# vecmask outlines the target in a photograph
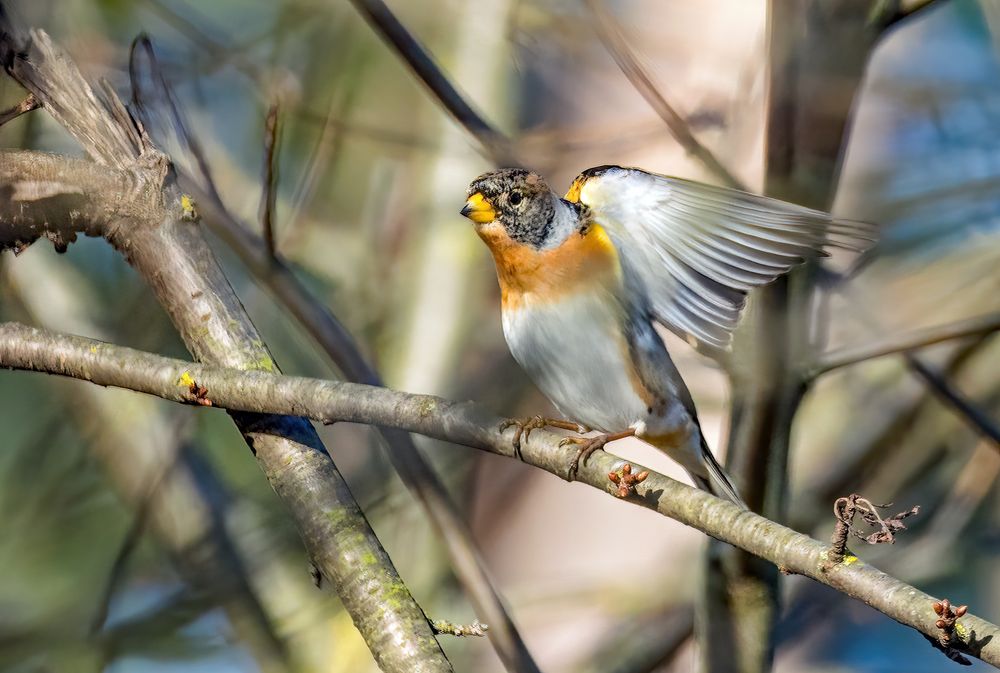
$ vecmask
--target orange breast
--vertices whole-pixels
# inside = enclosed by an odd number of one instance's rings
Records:
[[[527,301],[553,301],[566,294],[620,282],[620,268],[616,249],[604,229],[598,225],[591,225],[584,234],[573,233],[558,247],[546,250],[538,250],[529,245],[511,239],[502,225],[494,223],[478,229],[479,235],[487,244],[493,254],[500,286],[504,310],[517,310]]]

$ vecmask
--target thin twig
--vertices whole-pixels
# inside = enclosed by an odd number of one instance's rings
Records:
[[[145,53],[149,63],[150,74],[162,93],[166,100],[175,132],[184,145],[186,150],[194,157],[199,171],[213,199],[222,204],[222,198],[213,179],[205,152],[197,138],[189,131],[185,118],[181,113],[172,90],[167,81],[160,66],[151,41],[146,34],[141,34],[131,43],[129,61],[129,75],[133,90],[133,102],[141,116],[145,111],[144,98],[141,91],[137,53],[140,48]]]
[[[269,253],[272,257],[276,254],[274,228],[274,214],[276,198],[276,191],[278,178],[277,149],[279,138],[279,105],[276,101],[270,107],[266,116],[265,127],[263,178],[262,196],[259,210],[260,214],[262,234]]]
[[[494,162],[501,165],[515,164],[516,160],[511,142],[468,103],[437,65],[424,47],[403,25],[382,0],[351,0],[353,5],[369,24],[393,49],[430,91],[452,117],[477,139]]]
[[[30,92],[27,97],[17,104],[4,111],[0,112],[0,127],[21,115],[39,108],[43,104]]]
[[[652,79],[638,61],[612,15],[605,8],[602,0],[585,0],[594,18],[594,24],[600,39],[612,56],[624,75],[665,123],[670,132],[681,146],[691,155],[697,159],[716,177],[727,186],[746,190],[746,186],[723,165],[716,156],[697,140],[691,132],[688,123],[663,96]]]
[[[923,361],[911,352],[904,352],[904,358],[907,368],[922,381],[944,402],[981,435],[989,440],[1000,450],[1000,429],[990,416],[970,401],[946,378],[926,365]],[[854,310],[852,315],[868,329],[873,332],[882,329],[880,322],[862,297],[856,292],[852,292],[846,285],[837,287],[854,301]]]
[[[302,415],[320,422],[355,422],[405,430],[513,458],[512,431],[498,431],[502,419],[470,402],[458,403],[433,396],[411,394],[365,385],[282,376],[261,371],[241,371],[176,360],[80,337],[65,336],[12,323],[0,324],[0,366],[82,378],[99,385],[120,387],[156,395],[172,401],[190,403],[186,381],[193,378],[206,387],[216,406],[253,413]],[[829,566],[827,545],[704,492],[649,470],[649,477],[636,487],[636,497],[625,500],[677,520],[794,573],[807,576],[871,605],[899,622],[937,639],[939,631],[927,613],[934,598],[862,562]],[[560,445],[561,436],[539,429],[522,443],[522,461],[564,478],[576,448]],[[968,637],[963,651],[995,665],[1000,664],[1000,627],[967,614],[962,627]],[[578,480],[611,495],[612,487],[606,475],[619,463],[616,457],[598,450],[579,471]]]
[[[990,440],[993,447],[1000,452],[1000,428],[988,413],[969,400],[948,380],[911,353],[906,353],[905,357],[908,366],[912,372],[929,385],[933,392],[950,407],[957,412],[982,435]]]
[[[961,338],[985,335],[1000,330],[1000,312],[943,325],[927,328],[899,335],[893,335],[872,343],[830,351],[820,356],[809,374],[810,378],[815,378],[835,369],[882,357],[901,353]]]
[[[922,449],[927,443],[937,441],[937,436],[921,432],[918,420],[928,418],[933,404],[938,404],[929,385],[898,400],[891,410],[892,420],[878,425],[857,448],[843,446],[836,466],[826,471],[822,477],[807,486],[806,492],[813,494],[813,503],[806,507],[797,507],[790,521],[791,527],[801,530],[813,526],[818,517],[827,511],[828,503],[857,484],[860,477],[867,483],[881,483],[880,476],[891,474],[905,482],[907,478],[914,478],[925,469],[925,453]],[[957,378],[970,367],[971,359],[983,350],[982,339],[973,343],[963,345],[948,354],[940,366],[942,375],[949,379]],[[903,453],[909,457],[905,462],[905,472],[900,474],[894,466],[894,460]]]

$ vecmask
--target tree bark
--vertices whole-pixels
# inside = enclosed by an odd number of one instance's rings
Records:
[[[169,161],[151,143],[107,85],[100,101],[71,61],[39,30],[26,36],[0,11],[0,61],[80,143],[95,162],[118,172],[126,187],[81,195],[93,205],[102,195],[112,211],[92,222],[143,276],[174,323],[190,352],[201,361],[237,369],[277,371],[277,366],[221,270],[170,175]],[[424,614],[397,573],[311,424],[304,419],[284,416],[234,413],[233,418],[275,491],[288,506],[314,563],[336,590],[381,668],[389,673],[446,672],[453,670],[439,645]],[[10,204],[1,225],[15,225],[19,216],[36,225],[29,233],[35,238],[47,234],[37,226],[51,206],[49,199],[19,200]],[[95,233],[81,216],[71,226]],[[6,240],[4,247],[22,247],[23,240]],[[59,189],[59,200],[75,198],[72,193]],[[69,242],[57,239],[57,248]]]
[[[513,430],[499,431],[502,419],[470,402],[455,402],[428,395],[416,395],[367,385],[283,376],[264,371],[238,371],[171,359],[80,337],[59,335],[13,323],[0,324],[0,366],[82,378],[100,385],[121,387],[188,404],[217,406],[245,413],[302,415],[324,423],[353,422],[400,429],[514,458]],[[933,606],[936,599],[851,556],[839,564],[827,560],[828,545],[651,470],[648,477],[636,486],[627,501],[660,513],[746,551],[790,573],[805,575],[859,600],[938,642],[941,636]],[[537,429],[520,445],[523,461],[565,479],[576,447],[560,445],[561,436]],[[1000,627],[968,614],[961,619],[961,651],[1000,666]],[[623,461],[603,451],[596,451],[578,473],[577,480],[609,493],[618,491],[607,475],[621,466]],[[633,464],[634,473],[648,468]]]
[[[873,11],[870,2],[858,0],[769,0],[767,23],[768,95],[766,125],[764,194],[822,210],[829,210],[834,193],[841,155],[847,141],[850,110],[868,58],[890,17]],[[809,354],[808,321],[813,269],[810,263],[758,292],[735,346],[733,389],[727,462],[749,507],[779,522],[786,516],[787,466],[792,424],[807,383],[800,367]],[[710,550],[703,612],[699,616],[703,632],[728,637],[731,645],[702,648],[704,669],[712,673],[760,673],[771,669],[775,620],[779,610],[779,573],[744,555],[718,548]]]

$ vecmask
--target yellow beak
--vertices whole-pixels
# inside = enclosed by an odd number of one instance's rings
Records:
[[[586,181],[586,178],[577,178],[572,184],[565,196],[564,199],[572,203],[576,203],[580,201],[581,193],[583,186]]]
[[[465,205],[461,210],[461,214],[478,224],[488,223],[494,221],[496,216],[493,208],[489,202],[485,199],[481,193],[478,192],[469,197]]]

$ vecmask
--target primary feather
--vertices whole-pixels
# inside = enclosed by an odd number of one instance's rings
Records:
[[[644,284],[654,317],[673,331],[717,349],[728,349],[749,291],[768,283],[809,258],[824,254],[823,247],[840,247],[862,252],[875,240],[869,224],[831,218],[830,214],[762,196],[621,167],[603,167],[584,172],[571,187],[566,199],[586,205],[592,219],[606,229],[620,251],[623,263]]]

